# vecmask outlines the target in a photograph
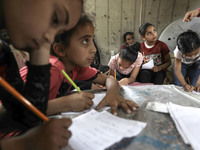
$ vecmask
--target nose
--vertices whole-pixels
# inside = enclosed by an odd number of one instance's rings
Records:
[[[91,53],[96,53],[96,48],[94,44],[94,42],[92,42],[91,49]]]
[[[54,39],[57,32],[55,31],[57,30],[52,29],[50,30],[48,30],[45,34],[44,32],[43,38],[45,42],[52,43],[54,42]]]

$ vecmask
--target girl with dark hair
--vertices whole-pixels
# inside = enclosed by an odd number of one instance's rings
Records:
[[[189,31],[181,33],[177,39],[177,46],[175,50],[174,51],[175,62],[174,65],[174,84],[176,85],[183,86],[184,90],[190,92],[194,89],[198,92],[199,92],[200,88],[200,36],[196,33],[192,31]],[[186,71],[189,80],[188,83],[187,83],[185,79],[186,77]]]
[[[134,33],[132,32],[127,32],[123,35],[123,39],[125,44],[121,46],[120,50],[124,49],[125,47],[129,46],[135,42],[134,39]]]
[[[96,48],[93,41],[94,37],[94,27],[91,20],[87,16],[83,15],[80,19],[77,25],[72,29],[61,34],[56,36],[54,44],[52,46],[50,60],[48,61],[52,64],[51,70],[51,74],[50,89],[49,100],[47,112],[50,115],[56,114],[65,111],[82,111],[91,107],[93,103],[94,94],[90,92],[86,91],[75,93],[65,96],[67,92],[71,90],[72,85],[71,84],[62,73],[61,71],[65,70],[72,80],[93,81],[91,82],[106,86],[107,90],[106,95],[102,100],[97,107],[98,110],[106,105],[111,107],[112,113],[117,115],[116,106],[122,107],[129,114],[131,110],[135,110],[137,105],[132,101],[123,99],[119,94],[119,90],[120,88],[118,82],[114,78],[110,76],[106,76],[105,74],[101,73],[95,68],[90,67],[90,64],[94,61],[94,57],[96,52]],[[21,74],[24,80],[26,75],[22,67]]]
[[[116,55],[112,57],[111,58],[108,65],[110,68],[110,73],[113,77],[115,73],[114,73],[116,70],[116,77],[119,82],[120,85],[126,85],[135,82],[143,60],[142,54],[139,51],[141,46],[140,45],[138,42],[134,44],[124,48]]]
[[[167,46],[164,42],[158,40],[157,37],[157,32],[152,24],[148,23],[145,23],[140,26],[139,31],[140,34],[142,39],[144,41],[141,45],[141,52],[143,55],[145,61],[143,63],[148,62],[153,59],[154,63],[154,67],[151,69],[141,69],[138,76],[138,81],[142,83],[146,83],[163,84],[164,79],[166,75],[166,71],[167,67],[169,67],[171,63],[170,55],[169,54],[169,50]]]

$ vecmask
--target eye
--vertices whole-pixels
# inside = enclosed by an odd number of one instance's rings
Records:
[[[150,33],[149,31],[147,35],[151,35],[151,31]]]
[[[58,24],[59,22],[57,13],[54,13],[52,21],[53,24]]]
[[[82,43],[86,45],[87,43],[88,45],[88,39],[85,39],[85,41],[84,39]]]

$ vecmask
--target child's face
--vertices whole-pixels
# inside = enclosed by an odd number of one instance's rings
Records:
[[[94,28],[92,24],[88,23],[84,24],[86,25],[79,25],[76,30],[73,34],[70,39],[69,46],[68,45],[65,49],[65,54],[63,62],[68,62],[64,65],[71,67],[69,66],[73,67],[77,66],[86,67],[90,66],[90,65],[94,60],[96,49],[93,42],[94,36]]]
[[[129,34],[126,36],[126,41],[127,45],[131,45],[134,41],[133,35]]]
[[[21,2],[15,1],[9,1],[6,6],[5,13],[5,21],[7,30],[13,44],[16,48],[21,49],[31,49],[29,48],[37,49],[41,45],[45,43],[52,43],[56,34],[65,30],[68,30],[73,27],[77,23],[81,13],[82,9],[82,5],[81,0],[24,0],[19,1]]]
[[[183,57],[187,56],[188,57],[194,58],[198,55],[200,54],[200,46],[199,48],[189,53],[183,54]]]
[[[131,62],[126,60],[119,57],[118,62],[117,64],[120,70],[124,70],[130,67],[131,63]]]
[[[154,27],[155,26],[149,26],[146,31],[145,34],[145,36],[141,38],[143,39],[143,40],[150,44],[154,44],[157,40],[157,32]]]

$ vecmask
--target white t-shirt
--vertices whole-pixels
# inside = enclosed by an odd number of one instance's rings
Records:
[[[179,49],[178,50],[178,46],[177,45],[174,51],[174,57],[182,60],[181,61],[181,62],[187,64],[192,64],[198,61],[199,59],[200,61],[200,53],[195,56],[194,58],[186,56],[184,58],[183,56]]]

